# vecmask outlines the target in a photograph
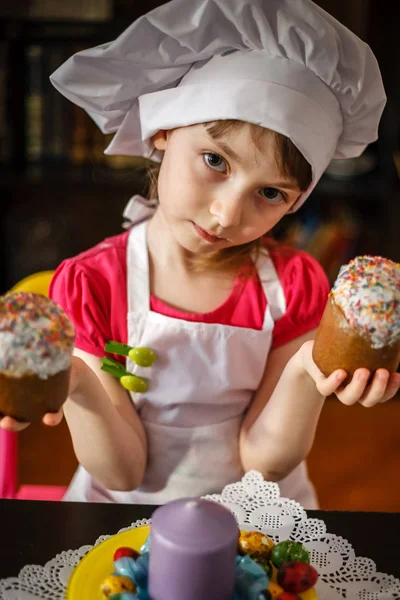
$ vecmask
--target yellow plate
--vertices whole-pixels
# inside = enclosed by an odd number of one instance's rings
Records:
[[[146,525],[114,535],[98,545],[86,554],[74,570],[68,583],[66,595],[66,600],[99,600],[103,598],[100,589],[102,582],[114,571],[113,562],[113,556],[115,551],[120,547],[130,547],[139,551],[146,540],[150,532],[150,526]],[[315,590],[311,590],[299,596],[304,600],[317,600]]]
[[[66,596],[66,600],[95,600],[103,597],[100,591],[100,587],[103,581],[114,571],[113,562],[113,556],[115,551],[120,547],[130,547],[139,551],[149,535],[150,527],[146,525],[114,535],[98,545],[86,554],[74,570],[69,581]]]

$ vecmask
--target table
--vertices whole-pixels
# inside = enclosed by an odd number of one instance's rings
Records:
[[[0,500],[0,557],[0,578],[17,576],[21,568],[27,564],[36,564],[43,565],[61,551],[78,548],[87,544],[92,545],[101,534],[114,534],[120,529],[142,518],[150,518],[156,506],[75,503],[71,502],[54,502],[11,500]],[[307,511],[308,516],[323,519],[326,523],[328,532],[340,535],[351,543],[357,556],[365,556],[374,560],[379,571],[388,573],[400,578],[400,553],[399,549],[400,513],[328,511]]]

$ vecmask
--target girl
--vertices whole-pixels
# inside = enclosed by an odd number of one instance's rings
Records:
[[[342,403],[369,406],[391,399],[399,387],[399,376],[379,369],[368,385],[369,372],[360,368],[349,384],[342,386],[346,373],[339,370],[326,379],[312,361],[312,341],[330,288],[320,266],[306,253],[279,249],[266,241],[265,236],[287,213],[298,210],[332,158],[358,156],[375,137],[385,97],[377,63],[369,47],[309,0],[173,0],[134,22],[116,41],[76,54],[50,78],[63,95],[87,110],[105,133],[116,132],[107,153],[140,155],[161,161],[154,203],[135,197],[125,210],[131,229],[60,265],[51,284],[51,296],[66,309],[77,327],[76,349],[69,398],[63,407],[80,465],[66,496],[68,500],[162,503],[174,498],[217,492],[253,467],[280,484],[281,493],[311,508],[318,504],[303,461],[311,447],[317,422],[326,396],[334,392]],[[149,380],[149,391],[129,394],[117,380],[100,369],[105,344],[109,339],[155,350],[158,359],[150,368],[138,367],[127,358],[127,369]],[[45,416],[45,424],[58,424],[61,414]],[[8,418],[1,425],[17,428]]]

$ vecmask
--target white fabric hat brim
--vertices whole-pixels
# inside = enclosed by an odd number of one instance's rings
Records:
[[[114,41],[76,54],[51,76],[51,80],[60,92],[87,111],[105,133],[117,132],[106,151],[110,154],[130,154],[156,157],[150,137],[157,130],[219,119],[235,118],[268,127],[290,137],[312,166],[313,176],[312,188],[332,158],[348,158],[360,155],[367,145],[377,139],[378,124],[386,99],[377,62],[369,46],[310,0],[172,0],[137,20]],[[235,76],[220,82],[226,70],[233,69]],[[235,61],[248,61],[246,69],[234,66]],[[278,61],[285,75],[279,80]],[[265,67],[258,61],[264,56]]]
[[[317,181],[334,154],[342,127],[342,116],[338,102],[326,86],[306,68],[279,57],[266,57],[264,52],[234,52],[213,58],[193,73],[189,71],[177,87],[139,96],[139,111],[142,128],[142,141],[136,140],[124,134],[135,126],[129,123],[130,118],[136,119],[136,111],[129,111],[124,127],[120,128],[106,151],[111,154],[119,152],[149,156],[156,160],[162,156],[154,154],[151,138],[157,131],[223,119],[234,119],[256,124],[282,134],[290,138],[312,167],[313,181]]]

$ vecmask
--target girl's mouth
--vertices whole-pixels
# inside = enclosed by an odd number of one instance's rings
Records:
[[[210,243],[215,243],[221,241],[226,241],[225,238],[220,237],[216,236],[205,230],[196,224],[196,223],[192,222],[193,225],[197,233],[201,238]]]

